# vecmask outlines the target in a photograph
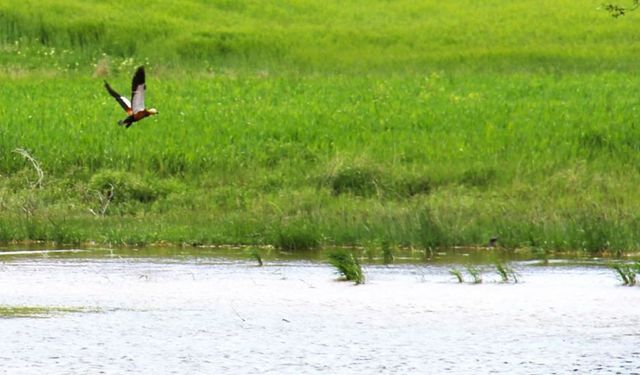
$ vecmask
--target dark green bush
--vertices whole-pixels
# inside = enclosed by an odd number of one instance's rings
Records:
[[[490,185],[494,181],[497,176],[497,169],[490,167],[475,167],[477,168],[472,168],[465,171],[460,178],[460,183],[467,186],[472,187],[477,187],[481,188]]]
[[[111,202],[115,204],[133,201],[144,203],[151,203],[167,193],[158,183],[149,179],[144,179],[141,177],[131,173],[121,171],[105,170],[97,173],[92,176],[89,184],[91,188],[100,192],[104,195],[112,195]]]
[[[339,169],[336,174],[330,178],[330,183],[332,191],[335,195],[338,195],[347,193],[359,196],[371,196],[377,192],[381,182],[381,175],[379,171],[370,167],[351,166]]]

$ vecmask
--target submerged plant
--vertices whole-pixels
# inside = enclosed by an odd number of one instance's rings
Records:
[[[472,278],[474,284],[478,284],[482,283],[482,273],[480,269],[476,267],[471,265],[466,265],[465,268]]]
[[[263,260],[261,255],[258,249],[256,248],[252,248],[247,251],[249,256],[251,259],[255,259],[258,263],[259,266],[263,266]]]
[[[347,281],[355,281],[355,284],[362,284],[366,280],[360,264],[356,256],[350,251],[341,249],[330,252],[328,255],[329,261]]]
[[[636,280],[638,272],[640,272],[640,263],[635,263],[634,265],[624,264],[616,264],[612,266],[612,267],[618,276],[621,280],[623,285],[630,286],[634,286],[637,282]]]
[[[504,264],[500,262],[496,262],[495,267],[496,267],[496,271],[499,275],[501,277],[501,281],[505,283],[510,283],[508,282],[513,281],[514,283],[518,283],[518,277],[517,273],[513,270],[513,268],[506,264]]]
[[[509,281],[509,274],[504,264],[503,264],[499,262],[497,263],[496,264],[496,271],[502,280],[503,283],[508,283]]]
[[[544,265],[548,265],[549,263],[549,252],[546,248],[540,247],[533,247],[532,249],[532,253],[536,258],[540,260],[540,264]]]
[[[454,268],[450,270],[449,269],[449,273],[457,278],[457,280],[459,283],[463,283],[464,281],[464,279],[462,273],[459,269]]]

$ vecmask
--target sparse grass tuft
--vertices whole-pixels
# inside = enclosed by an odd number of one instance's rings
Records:
[[[640,263],[636,263],[632,265],[628,264],[614,264],[612,267],[618,276],[621,280],[623,285],[632,286],[636,285],[637,281],[637,276],[640,271]]]
[[[263,265],[263,261],[262,256],[260,252],[257,248],[251,248],[247,250],[247,253],[250,258],[255,260],[258,262],[258,266],[262,267]]]
[[[496,271],[501,278],[502,283],[507,283],[511,282],[518,283],[518,275],[516,271],[509,265],[501,262],[496,262],[495,265]]]
[[[454,268],[450,270],[449,269],[449,273],[454,276],[455,276],[459,284],[464,282],[464,278],[462,272],[458,269]]]
[[[468,265],[464,267],[472,278],[472,283],[475,284],[479,284],[483,282],[482,273],[481,269],[475,266],[472,265]]]

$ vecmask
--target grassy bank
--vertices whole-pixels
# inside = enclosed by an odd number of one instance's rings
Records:
[[[385,243],[426,248],[482,244],[495,235],[505,247],[620,252],[639,248],[640,200],[635,192],[640,180],[638,110],[634,95],[640,85],[634,61],[639,46],[631,29],[633,17],[615,21],[597,8],[568,2],[514,2],[503,4],[412,2],[324,3],[295,1],[266,6],[251,2],[183,2],[175,9],[160,1],[143,6],[150,21],[135,25],[118,16],[127,8],[118,1],[107,4],[54,3],[27,10],[0,2],[0,28],[4,28],[2,85],[0,115],[0,241],[41,240],[69,243],[147,244],[164,241],[191,244],[270,244],[285,249],[338,245]],[[161,114],[125,130],[114,124],[123,114],[101,86],[103,77],[125,93],[135,65],[147,62],[149,101]],[[43,171],[41,184],[34,164],[15,150],[25,149]],[[94,7],[111,7],[108,11],[86,12]]]

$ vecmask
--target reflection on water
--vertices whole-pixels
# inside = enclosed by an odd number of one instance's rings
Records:
[[[225,247],[156,247],[134,248],[93,248],[83,249],[73,248],[53,250],[45,246],[26,249],[17,246],[0,249],[0,261],[15,258],[23,259],[28,256],[78,259],[113,258],[154,258],[175,261],[205,259],[221,259],[243,261],[252,259],[251,252],[257,252],[264,260],[273,262],[292,261],[327,261],[327,250],[283,251],[271,248]],[[499,248],[456,248],[439,251],[429,251],[403,248],[393,249],[392,264],[492,264],[496,262],[519,262],[530,261],[540,264],[557,264],[561,263],[586,264],[592,263],[602,265],[603,259],[586,255],[586,253],[562,254],[557,255],[523,250],[507,250]],[[365,264],[384,264],[385,255],[380,249],[351,248]],[[640,260],[640,253],[628,255],[625,259]]]
[[[0,256],[0,306],[46,306],[87,308],[93,312],[60,314],[49,318],[0,319],[0,374],[171,373],[316,374],[501,373],[505,374],[638,373],[640,366],[640,313],[640,288],[621,287],[613,271],[594,262],[579,264],[554,261],[549,267],[517,259],[511,264],[520,274],[520,284],[503,284],[489,266],[493,258],[486,258],[484,284],[458,284],[449,272],[453,259],[443,255],[430,261],[389,265],[366,264],[367,284],[359,286],[337,281],[334,270],[320,261],[295,259],[296,254],[264,254],[266,266],[258,267],[240,250],[155,250],[99,250]],[[472,255],[459,255],[465,263]]]

